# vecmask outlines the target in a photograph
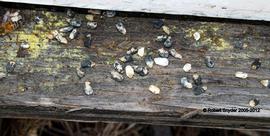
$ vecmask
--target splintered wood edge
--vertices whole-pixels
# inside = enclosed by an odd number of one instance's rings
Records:
[[[185,15],[189,15],[210,17],[227,18],[238,19],[257,20],[261,20],[270,21],[270,11],[269,2],[264,0],[225,0],[227,1],[219,0],[180,0],[182,1],[176,0],[166,0],[168,1],[160,0],[135,0],[137,1],[129,0],[91,0],[87,1],[83,0],[67,0],[63,1],[59,0],[44,0],[40,1],[32,0],[0,0],[0,1],[5,2],[27,3],[30,4],[47,5],[58,6],[71,7],[92,9],[111,10],[121,11],[136,12],[157,13],[166,14]]]

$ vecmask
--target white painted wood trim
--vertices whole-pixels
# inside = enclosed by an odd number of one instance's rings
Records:
[[[266,0],[0,0],[0,1],[7,2],[28,3],[32,4],[47,5],[61,6],[70,7],[84,8],[95,9],[109,10],[124,11],[136,12],[159,13],[169,14],[186,15],[204,16],[211,17],[217,17],[238,19],[257,20],[261,20],[270,21],[270,1]]]

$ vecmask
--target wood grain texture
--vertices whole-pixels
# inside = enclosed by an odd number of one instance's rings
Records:
[[[138,12],[170,14],[183,15],[190,15],[212,17],[231,18],[238,19],[259,20],[263,20],[270,21],[270,14],[269,2],[264,0],[225,0],[227,1],[221,0],[166,0],[168,1],[160,0],[108,0],[88,0],[90,1],[82,0],[44,0],[40,1],[32,0],[0,0],[0,1],[7,2],[25,3],[32,4],[44,5],[61,6],[67,7],[86,8],[91,9],[114,10],[119,11]]]
[[[76,40],[69,41],[68,45],[63,45],[54,40],[43,43],[42,35],[50,30],[59,29],[66,16],[64,12],[37,10],[21,9],[25,24],[10,34],[12,41],[6,36],[0,38],[0,71],[4,72],[6,63],[11,60],[15,61],[19,64],[13,72],[0,82],[0,117],[41,118],[86,121],[111,121],[132,122],[154,124],[179,125],[211,127],[228,128],[270,129],[270,116],[269,89],[263,87],[259,81],[270,77],[269,49],[270,35],[270,27],[260,22],[240,22],[221,20],[207,20],[198,18],[194,19],[176,16],[154,16],[150,14],[143,15],[120,13],[114,18],[96,18],[99,27],[95,30],[90,30],[86,28],[85,14],[76,13],[76,18],[83,20],[83,26],[78,29],[80,33]],[[167,67],[162,67],[155,65],[148,76],[144,77],[136,76],[132,79],[125,78],[123,82],[119,83],[110,78],[110,72],[113,68],[110,62],[124,55],[128,48],[143,46],[151,48],[155,51],[163,46],[153,40],[156,36],[165,33],[160,29],[154,29],[151,22],[159,18],[165,18],[165,24],[173,31],[171,35],[174,41],[173,47],[182,54],[183,60],[169,58],[171,64]],[[202,76],[204,84],[208,86],[207,92],[196,97],[192,91],[180,85],[180,79],[184,76],[191,77],[195,72]],[[202,108],[249,108],[248,101],[255,98],[261,101],[257,108],[261,108],[261,112],[253,113],[218,113],[202,112]],[[86,77],[79,79],[76,74],[76,68],[80,66],[80,62],[89,56],[96,64],[95,68],[86,70]],[[34,50],[29,51],[30,56],[22,57],[17,57],[18,45],[24,40],[28,40],[32,47],[41,44]],[[92,33],[94,39],[91,49],[83,48],[83,38],[88,33]],[[114,26],[118,20],[123,20],[127,30],[127,35],[121,35]],[[86,96],[83,91],[85,81],[91,81],[94,91],[94,95]],[[32,27],[31,23],[36,14],[42,17],[46,23],[41,27]],[[204,63],[204,58],[207,54],[214,59],[216,64],[214,69],[207,68]],[[255,58],[260,58],[263,66],[257,70],[251,70],[250,66]],[[161,90],[160,95],[155,95],[148,91],[148,87],[152,84],[159,86]],[[235,71],[241,71],[249,73],[248,79],[239,79],[234,77]],[[197,31],[201,33],[201,38],[199,42],[199,47],[195,47],[195,41],[191,35]],[[183,65],[188,62],[192,64],[192,71],[186,74],[182,69]],[[238,49],[234,46],[248,44],[247,49]],[[5,7],[1,7],[0,14],[4,14]],[[134,64],[142,64],[142,60],[136,60]]]

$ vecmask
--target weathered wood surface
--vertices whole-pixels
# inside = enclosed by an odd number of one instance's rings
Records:
[[[172,14],[181,15],[187,15],[204,16],[211,17],[232,18],[237,19],[260,20],[265,20],[270,21],[270,11],[269,2],[265,0],[255,0],[257,1],[251,0],[165,0],[167,1],[161,0],[135,0],[137,1],[131,0],[44,0],[40,1],[32,0],[0,0],[0,1],[5,2],[27,3],[29,4],[48,5],[70,7],[94,9],[111,10],[122,11],[135,12],[158,13]]]
[[[208,20],[197,18],[193,19],[180,16],[154,16],[147,14],[143,15],[119,13],[117,17],[111,18],[96,18],[99,27],[95,30],[87,30],[84,14],[77,14],[76,18],[83,20],[83,26],[79,28],[80,36],[75,40],[70,41],[66,46],[55,41],[46,41],[45,35],[51,30],[55,30],[62,26],[66,16],[65,12],[54,12],[38,10],[21,9],[25,24],[19,29],[10,34],[12,41],[6,36],[0,38],[0,71],[5,72],[5,66],[7,62],[12,60],[19,63],[14,72],[0,82],[0,117],[63,119],[67,120],[90,121],[117,121],[156,124],[182,125],[195,126],[229,128],[270,129],[270,114],[269,89],[263,88],[259,81],[263,79],[268,79],[270,75],[269,51],[270,34],[270,27],[262,22],[241,22],[221,20]],[[158,34],[164,34],[163,30],[153,29],[151,22],[159,18],[165,18],[165,24],[173,30],[172,36],[175,41],[173,47],[183,55],[182,61],[170,57],[170,65],[166,67],[155,66],[146,77],[135,76],[132,80],[127,78],[121,83],[113,81],[110,77],[110,72],[113,68],[110,63],[124,54],[129,47],[145,46],[156,50],[163,46],[153,40]],[[198,73],[202,76],[204,84],[208,86],[207,92],[196,97],[192,91],[180,85],[180,78],[184,76],[191,77],[193,73]],[[260,112],[254,113],[216,113],[202,112],[202,108],[214,108],[249,107],[248,101],[255,98],[261,101],[257,108],[262,108]],[[89,56],[97,63],[95,68],[86,71],[87,75],[83,79],[79,79],[76,74],[76,69],[84,59]],[[31,45],[28,57],[17,57],[18,45],[26,39]],[[123,36],[116,30],[114,25],[120,19],[124,19],[127,30],[127,35]],[[92,48],[88,49],[83,46],[83,41],[85,34],[91,32],[94,39]],[[83,92],[84,84],[87,80],[91,81],[95,94],[87,97]],[[204,63],[205,55],[213,56],[216,64],[214,69],[207,68]],[[251,71],[250,66],[255,58],[260,58],[262,62],[262,68]],[[155,84],[161,88],[161,95],[155,95],[147,90],[150,84]],[[33,25],[33,19],[37,14],[44,19],[45,25],[41,27]],[[249,73],[249,77],[245,79],[234,78],[234,73],[239,70]],[[196,31],[200,32],[202,37],[199,42],[200,46],[196,47],[192,34]],[[186,74],[182,69],[183,65],[188,62],[192,64],[192,71]],[[247,44],[247,49],[238,49],[233,46]],[[2,6],[0,12],[2,16],[8,8]],[[134,62],[140,64],[140,59]]]

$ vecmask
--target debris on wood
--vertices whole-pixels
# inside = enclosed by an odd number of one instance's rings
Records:
[[[1,72],[0,73],[0,80],[4,78],[6,78],[7,75],[5,74],[7,73]]]
[[[121,82],[125,79],[124,78],[121,74],[116,71],[111,71],[111,78],[116,81]]]
[[[6,68],[6,72],[8,73],[12,73],[14,70],[16,66],[16,62],[12,61],[11,61],[7,63]]]
[[[46,37],[51,40],[54,39],[54,36],[52,32],[50,33],[48,33]]]
[[[67,44],[68,43],[67,39],[64,37],[63,37],[61,33],[60,33],[56,30],[52,32],[54,38],[55,37],[60,43]]]
[[[202,80],[201,76],[197,74],[193,74],[193,81],[195,85],[200,86],[202,85]]]
[[[95,63],[93,62],[89,59],[84,59],[81,63],[81,68],[91,68],[95,66]]]
[[[247,43],[243,43],[243,49],[245,49],[249,46],[248,45]]]
[[[182,59],[182,55],[179,53],[174,49],[170,49],[169,51],[170,55],[174,57],[174,58],[181,59]]]
[[[73,29],[69,36],[69,37],[71,40],[75,38],[76,37],[78,33],[77,29]]]
[[[87,21],[92,21],[90,22],[94,21],[94,15],[86,15],[85,17]]]
[[[141,57],[143,57],[145,53],[145,47],[140,47],[138,50],[137,54]]]
[[[59,28],[59,32],[68,33],[66,32],[70,32],[74,29],[73,28],[72,26],[66,26],[68,27],[64,27],[60,29]]]
[[[247,44],[242,42],[243,41],[237,41],[234,45],[235,50],[236,49],[238,49],[242,50],[247,48],[249,46]]]
[[[94,92],[92,87],[91,86],[91,82],[87,81],[86,80],[85,85],[84,91],[86,95],[92,95],[93,93]]]
[[[31,46],[26,42],[22,42],[24,43],[21,43],[20,47],[24,49],[27,49]]]
[[[116,27],[116,28],[121,34],[125,35],[127,32],[127,31],[123,23],[124,22],[119,22],[115,25]]]
[[[259,104],[259,100],[255,99],[251,99],[249,102],[250,107],[254,107],[258,105]]]
[[[186,63],[183,67],[184,72],[189,72],[192,68],[191,64],[190,63]]]
[[[149,72],[147,68],[142,66],[140,66],[134,65],[136,66],[132,66],[134,70],[134,72],[140,75],[141,76],[146,76]]]
[[[171,48],[173,43],[172,38],[171,40],[171,36],[164,35],[160,35],[156,37],[155,41],[162,43],[164,44],[162,45],[166,48]]]
[[[203,85],[202,88],[204,91],[204,92],[209,88],[205,85]]]
[[[203,93],[207,90],[207,86],[205,85],[203,85],[202,79],[200,75],[196,74],[192,74],[194,75],[191,77],[193,77],[193,81],[195,86],[193,89],[194,96],[195,95],[199,95]]]
[[[76,20],[75,18],[71,20],[69,21],[71,22],[69,22],[71,26],[76,27],[76,28],[81,27],[82,23],[82,21],[80,20]]]
[[[235,73],[235,77],[243,79],[246,79],[248,76],[248,74],[244,72],[238,71]]]
[[[167,26],[162,26],[163,31],[168,35],[170,35],[171,31],[169,27]]]
[[[261,66],[260,58],[259,60],[257,57],[251,65],[251,69],[256,70],[260,68]]]
[[[171,48],[173,43],[171,39],[171,36],[168,36],[166,40],[164,42],[164,47],[167,48]]]
[[[133,60],[133,58],[131,54],[127,54],[123,56],[124,57],[119,58],[119,60],[125,63],[130,62],[134,61]]]
[[[261,80],[260,83],[265,87],[270,88],[270,84],[269,80]]]
[[[193,87],[192,83],[189,82],[187,78],[188,77],[182,77],[180,81],[181,85],[182,85],[186,88],[191,89]]]
[[[133,77],[135,73],[134,72],[134,68],[133,70],[132,66],[128,65],[125,67],[125,72],[127,77],[130,78],[132,78]]]
[[[151,55],[147,55],[145,58],[145,62],[148,67],[151,68],[153,67],[154,63],[154,61]]]
[[[205,86],[195,86],[193,89],[194,96],[195,95],[200,95],[206,91],[207,87]]]
[[[121,62],[115,61],[113,65],[115,70],[120,73],[124,73],[124,69],[123,66],[119,63]]]
[[[73,18],[75,16],[75,12],[70,9],[67,10],[67,15],[68,17]]]
[[[92,35],[91,34],[87,34],[84,41],[84,45],[85,47],[90,48],[92,44]]]
[[[84,72],[80,70],[82,69],[78,68],[76,70],[77,75],[79,78],[83,78],[85,76],[85,72]]]
[[[98,24],[96,23],[98,22],[87,22],[87,27],[93,30],[94,29],[96,29]]]
[[[201,37],[199,32],[195,32],[193,35],[193,37],[195,40],[196,41],[200,40]]]
[[[105,11],[104,14],[106,17],[111,18],[115,16],[116,14],[116,12],[114,11]]]
[[[164,21],[161,19],[156,20],[152,21],[153,25],[154,28],[159,29],[164,25]]]
[[[0,36],[3,36],[10,33],[19,28],[20,25],[22,21],[22,17],[19,13],[19,11],[17,11],[13,13],[7,12],[6,13],[3,18],[2,24],[0,26]]]
[[[158,49],[158,53],[160,57],[164,58],[168,58],[169,56],[169,52],[163,48],[159,48],[161,49]]]
[[[148,89],[148,90],[154,94],[160,94],[160,90],[157,86],[153,85],[150,85]]]
[[[18,9],[17,11],[10,14],[9,17],[10,15],[10,20],[13,22],[17,22],[22,19],[22,17],[19,12],[20,12]]]
[[[156,64],[161,66],[165,66],[164,67],[169,65],[169,60],[166,58],[156,57],[158,58],[154,58],[155,65]]]
[[[138,48],[136,47],[131,47],[131,49],[130,47],[126,53],[126,54],[130,54],[133,55],[137,53],[138,52]],[[141,52],[140,54],[142,54]],[[143,52],[143,54],[144,54],[144,53]]]
[[[9,18],[11,13],[10,12],[9,10],[7,11],[6,12],[3,16],[2,21],[3,23],[7,22]]]
[[[163,42],[169,37],[165,35],[160,35],[156,37],[155,41],[159,42]]]
[[[35,16],[34,20],[36,24],[40,24],[40,25],[44,23],[43,18],[39,17],[40,16]]]
[[[214,68],[215,64],[213,60],[212,60],[210,56],[206,56],[205,59],[205,63],[208,68]]]

